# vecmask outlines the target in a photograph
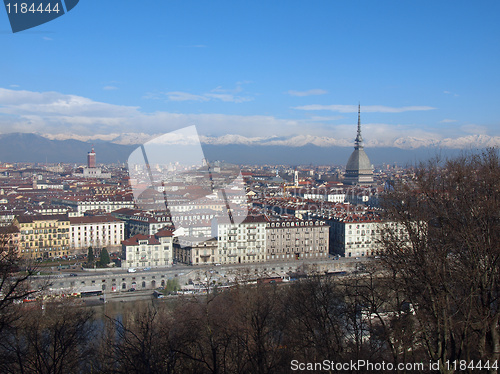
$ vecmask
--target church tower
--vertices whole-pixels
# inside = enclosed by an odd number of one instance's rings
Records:
[[[360,105],[358,105],[358,120],[357,135],[355,141],[354,151],[349,158],[346,167],[346,171],[344,180],[344,184],[355,185],[371,185],[373,182],[373,168],[367,155],[364,150],[363,143],[363,139],[361,134]]]
[[[96,168],[96,154],[94,150],[94,148],[93,146],[91,152],[88,152],[87,162],[88,164],[88,168]]]

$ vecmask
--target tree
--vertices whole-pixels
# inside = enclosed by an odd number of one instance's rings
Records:
[[[95,259],[93,249],[90,245],[88,249],[87,260],[87,266],[90,267],[93,265]]]
[[[105,267],[111,262],[109,254],[106,248],[103,248],[101,252],[99,263],[99,266],[104,267]]]
[[[18,249],[11,242],[12,235],[19,231],[12,225],[1,230],[0,235],[0,338],[4,328],[8,328],[19,316],[19,312],[14,303],[42,290],[47,286],[48,282],[42,282],[36,285],[31,284],[31,278],[37,271],[37,267],[20,257]]]
[[[179,284],[178,279],[174,278],[170,279],[168,279],[166,285],[165,284],[165,289],[168,293],[173,292],[175,292],[181,289],[180,285]]]
[[[173,373],[177,359],[174,349],[175,342],[169,338],[172,322],[165,309],[158,310],[152,306],[135,310],[131,314],[122,316],[118,319],[108,318],[108,331],[109,343],[101,348],[102,359],[96,360],[96,364],[101,366],[101,372],[126,373]]]
[[[0,343],[2,358],[0,365],[0,371],[4,373],[62,373],[91,372],[92,359],[93,358],[97,324],[93,321],[94,312],[87,309],[78,309],[65,304],[55,303],[46,303],[45,309],[37,308],[31,308],[23,311],[22,317],[18,320],[9,333]]]
[[[382,235],[385,265],[392,271],[396,272],[408,300],[414,306],[417,325],[415,329],[422,346],[426,347],[430,360],[439,361],[441,372],[449,372],[445,361],[466,360],[498,362],[500,355],[499,321],[500,311],[500,162],[498,150],[490,149],[480,154],[469,154],[441,163],[438,158],[416,168],[414,178],[398,185],[385,198],[386,219],[394,225],[386,225]]]
[[[304,361],[320,361],[325,357],[335,361],[347,360],[345,345],[346,331],[346,324],[343,318],[345,306],[343,289],[330,279],[316,276],[303,281],[293,283],[289,288],[286,301],[287,315],[293,328],[293,334],[289,334],[286,346],[295,347],[296,351],[294,358]]]

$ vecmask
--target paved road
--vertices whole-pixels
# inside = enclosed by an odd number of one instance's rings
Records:
[[[271,261],[263,263],[228,264],[219,266],[211,265],[205,265],[191,266],[183,264],[176,264],[171,267],[163,267],[153,268],[146,272],[151,273],[166,273],[164,272],[175,273],[190,272],[194,270],[198,270],[215,269],[221,271],[233,269],[252,267],[266,265],[272,267],[276,267],[281,265],[286,266],[287,264],[299,262],[301,263],[310,264],[332,262],[341,263],[339,264],[370,261],[372,259],[367,257],[353,258],[346,258],[342,257],[338,260],[334,260],[332,257],[325,259],[318,259],[304,260],[304,259],[293,261]],[[81,268],[73,269],[63,269],[59,270],[54,266],[53,274],[63,275],[64,277],[68,277],[72,274],[77,274],[79,277],[86,276],[117,275],[124,274],[135,274],[133,273],[128,273],[127,270],[121,268],[97,269],[96,270],[90,269],[81,270]],[[136,274],[138,275],[145,272],[138,267]]]

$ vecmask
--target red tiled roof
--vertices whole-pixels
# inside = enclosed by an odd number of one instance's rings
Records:
[[[163,230],[158,231],[155,235],[156,238],[163,237],[172,237],[173,235],[173,231],[171,230],[165,229],[161,229]]]
[[[99,223],[116,222],[120,222],[122,221],[118,219],[109,215],[105,215],[103,216],[94,216],[74,217],[70,217],[69,219],[71,224],[73,225],[77,224],[94,223]]]
[[[60,214],[62,215],[34,215],[30,216],[26,215],[18,216],[17,219],[19,223],[31,223],[35,221],[57,220],[58,221],[67,221],[69,220],[67,215]]]
[[[142,240],[146,240],[148,241],[148,245],[152,245],[159,244],[161,243],[154,237],[156,236],[147,236],[142,234],[138,234],[136,235],[123,241],[122,240],[122,245],[129,246],[134,246],[139,245],[139,241]]]

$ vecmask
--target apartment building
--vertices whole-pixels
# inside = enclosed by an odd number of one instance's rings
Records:
[[[212,228],[212,235],[218,239],[218,255],[221,263],[226,264],[261,262],[266,261],[266,229],[267,219],[263,216],[248,216],[241,224],[233,224],[226,219],[214,218]]]
[[[364,214],[353,214],[340,216],[329,222],[332,228],[331,243],[332,247],[332,252],[347,257],[358,257],[371,256],[377,254],[379,250],[379,241],[381,233],[382,223],[379,215],[370,213]]]
[[[192,265],[213,265],[221,263],[219,256],[218,243],[216,237],[209,240],[201,242],[194,240],[184,239],[174,240],[174,261]]]
[[[73,196],[62,198],[57,198],[52,201],[52,205],[65,206],[70,208],[75,212],[77,216],[83,216],[86,211],[91,211],[98,210],[110,213],[116,210],[124,208],[134,208],[134,203],[131,196],[90,197],[86,195],[84,196]]]
[[[173,261],[173,233],[169,230],[162,230],[153,235],[148,235],[138,234],[126,240],[122,241],[122,268],[165,267],[171,266]]]
[[[172,220],[168,212],[163,211],[159,211],[144,212],[139,210],[124,208],[113,212],[112,215],[120,220],[124,221],[125,227],[125,237],[131,237],[137,234],[148,235],[153,235],[163,229],[172,227]]]
[[[8,253],[12,251],[19,254],[19,245],[20,233],[18,227],[14,226],[0,226],[0,254],[4,254]]]
[[[35,215],[31,216],[25,215],[14,218],[14,224],[19,230],[19,252],[21,256],[28,259],[47,258],[66,256],[71,254],[69,241],[70,231],[70,222],[68,216],[64,215]]]
[[[266,225],[266,260],[314,259],[327,258],[329,250],[329,227],[324,221],[314,220],[306,220],[291,219],[287,220],[270,221]]]
[[[75,252],[79,252],[86,253],[88,247],[98,248],[102,248],[106,247],[110,252],[119,249],[124,238],[124,222],[110,215],[103,215],[101,216],[70,217],[70,247]]]

